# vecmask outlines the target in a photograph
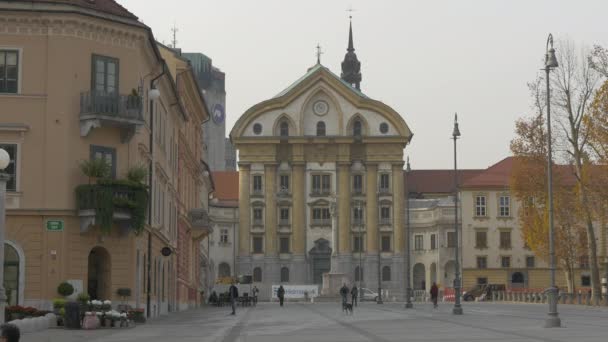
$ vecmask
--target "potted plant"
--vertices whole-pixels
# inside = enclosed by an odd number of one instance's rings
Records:
[[[69,283],[64,281],[58,286],[57,291],[58,293],[64,297],[67,297],[73,294],[74,292],[74,287]]]
[[[80,169],[83,174],[89,178],[89,184],[98,179],[102,179],[110,177],[111,172],[111,166],[105,159],[99,158],[93,158],[95,159],[81,161],[80,165]]]
[[[127,172],[127,180],[128,180],[135,183],[142,184],[143,184],[146,179],[148,175],[148,171],[147,166],[143,165],[138,165],[130,168]]]

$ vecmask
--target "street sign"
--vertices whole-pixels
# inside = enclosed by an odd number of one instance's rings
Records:
[[[47,220],[46,225],[47,232],[48,231],[63,231],[64,229],[64,221],[62,220]]]

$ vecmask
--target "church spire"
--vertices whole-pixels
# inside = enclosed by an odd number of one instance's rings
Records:
[[[350,17],[349,34],[349,40],[348,45],[347,52],[341,65],[342,68],[341,79],[348,83],[352,86],[358,90],[360,90],[360,84],[362,77],[360,70],[361,63],[358,61],[355,51],[353,42],[352,25],[352,16]]]

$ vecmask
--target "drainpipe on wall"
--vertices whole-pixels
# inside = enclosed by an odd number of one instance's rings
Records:
[[[148,233],[147,277],[146,315],[149,319],[151,316],[151,274],[152,234],[153,198],[153,186],[154,152],[154,105],[153,100],[149,100],[150,129],[149,144],[151,161],[150,161],[148,174],[149,182],[148,181],[150,194],[149,197],[149,208],[148,223],[150,229]],[[162,72],[150,81],[150,89],[154,89],[154,82],[166,73],[166,65],[163,59],[162,64]]]

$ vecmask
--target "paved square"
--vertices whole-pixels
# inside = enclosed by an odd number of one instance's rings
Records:
[[[71,331],[55,329],[40,333],[25,335],[23,342],[158,342],[173,341],[177,342],[212,341],[222,342],[323,341],[472,341],[608,341],[608,309],[579,306],[560,306],[560,315],[565,328],[553,329],[542,328],[547,307],[539,304],[514,304],[464,303],[464,316],[453,316],[451,312],[452,304],[441,304],[439,309],[433,309],[430,304],[415,304],[414,310],[404,310],[402,304],[383,304],[365,303],[356,308],[353,317],[342,313],[338,304],[329,303],[307,304],[296,304],[288,303],[282,309],[277,303],[260,303],[257,307],[238,310],[236,316],[229,315],[230,308],[207,308],[174,314],[131,329],[112,329],[92,331]]]

